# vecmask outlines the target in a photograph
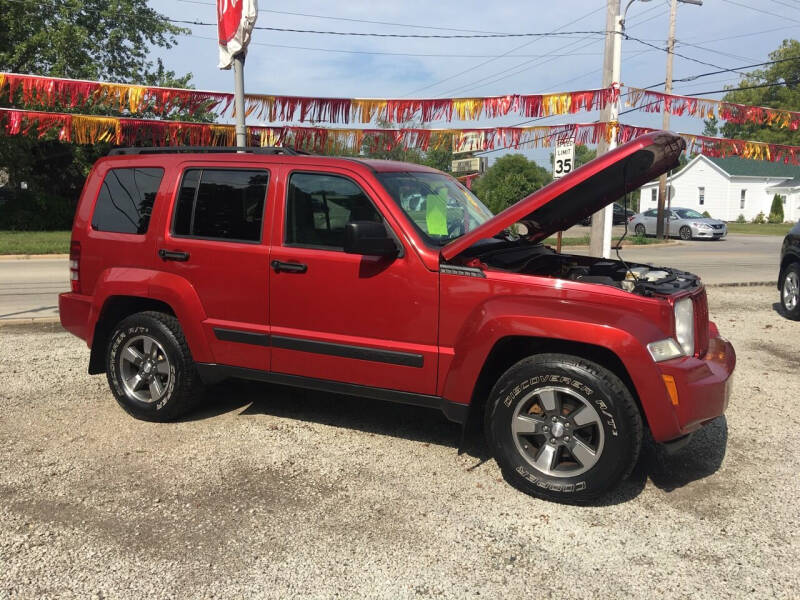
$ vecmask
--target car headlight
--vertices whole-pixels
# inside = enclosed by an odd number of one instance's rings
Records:
[[[712,228],[711,225],[704,223],[693,223],[693,225],[701,229],[710,229]]]
[[[666,339],[650,343],[646,346],[654,362],[661,362],[685,355],[682,349],[675,340],[671,338]]]
[[[676,339],[687,356],[692,356],[694,353],[694,314],[692,298],[685,298],[676,302],[674,306],[675,328]]]

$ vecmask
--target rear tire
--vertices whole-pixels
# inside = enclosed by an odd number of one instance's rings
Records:
[[[679,231],[679,235],[681,239],[687,241],[692,239],[692,233],[691,228],[687,226],[682,226]]]
[[[780,287],[781,304],[789,319],[800,320],[800,264],[796,263],[792,263],[787,266],[782,276]]]
[[[629,475],[638,459],[642,441],[643,423],[637,406],[629,390],[616,375],[595,363],[575,356],[560,354],[540,354],[521,360],[504,373],[493,388],[486,407],[485,428],[488,446],[509,482],[532,496],[564,503],[586,503],[605,493]]]
[[[120,322],[115,328],[110,338],[106,354],[107,376],[111,390],[120,406],[133,417],[148,421],[165,422],[174,420],[190,411],[201,397],[202,387],[195,365],[178,321],[174,316],[154,311],[148,311],[131,315]]]
[[[635,226],[634,230],[636,235],[640,237],[646,237],[646,229],[644,225],[640,223]]]

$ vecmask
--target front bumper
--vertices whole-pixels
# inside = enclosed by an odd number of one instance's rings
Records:
[[[726,237],[727,233],[727,229],[712,229],[698,228],[692,227],[692,233],[693,237],[699,238],[710,239],[720,239]]]
[[[736,356],[733,346],[715,331],[709,342],[708,350],[703,357],[679,358],[658,364],[661,374],[671,376],[675,381],[677,392],[677,404],[673,403],[678,429],[671,433],[666,432],[655,441],[665,442],[691,433],[725,412],[732,390],[733,374],[736,362]]]

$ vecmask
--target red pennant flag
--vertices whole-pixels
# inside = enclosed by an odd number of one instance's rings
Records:
[[[229,69],[233,62],[233,56],[246,51],[257,16],[257,0],[217,0],[219,54],[219,69]]]

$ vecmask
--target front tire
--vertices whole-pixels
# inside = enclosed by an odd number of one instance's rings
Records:
[[[646,237],[646,229],[644,225],[640,223],[635,226],[634,231],[635,229],[635,234],[640,237]]]
[[[119,323],[111,335],[106,354],[107,367],[106,372],[111,390],[120,406],[133,417],[146,421],[165,422],[174,420],[190,411],[201,396],[202,386],[187,344],[178,321],[174,316],[154,311],[148,311],[131,315]]]
[[[687,226],[684,226],[680,228],[679,233],[680,238],[685,241],[688,241],[692,239],[692,233],[691,228]]]
[[[568,503],[585,503],[595,499],[616,485],[632,471],[640,453],[643,431],[642,419],[631,393],[618,377],[598,364],[575,356],[559,354],[540,354],[521,360],[504,373],[494,387],[486,406],[485,425],[488,446],[507,480],[526,493],[544,499]]]
[[[789,319],[800,320],[800,264],[796,263],[788,265],[783,274],[780,286],[781,294],[781,304]]]

